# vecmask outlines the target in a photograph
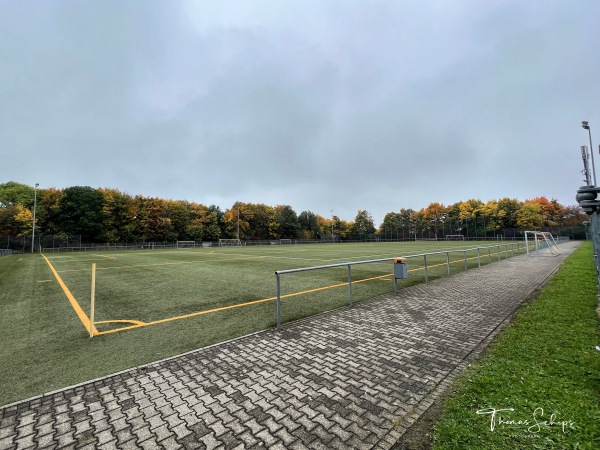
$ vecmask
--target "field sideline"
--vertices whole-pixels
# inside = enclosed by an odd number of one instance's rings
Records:
[[[388,258],[420,253],[500,244],[496,242],[419,242],[296,245],[89,253],[62,253],[42,255],[15,255],[0,259],[0,330],[2,342],[0,358],[8,363],[0,366],[0,405],[39,394],[274,326],[275,320],[275,270],[280,270],[353,261]],[[288,321],[346,305],[348,300],[348,269],[342,268],[282,276],[283,320]],[[392,291],[392,262],[353,266],[353,301],[359,301]],[[98,334],[92,339],[87,337],[88,330],[57,280],[56,274],[80,307],[83,317],[89,317],[92,262],[97,264],[95,325]],[[446,275],[446,256],[441,254],[437,260],[428,260],[430,278]],[[409,284],[421,282],[424,277],[421,262],[409,259]],[[463,252],[452,254],[452,272],[464,270]],[[468,254],[470,267],[477,266],[476,254]],[[115,332],[133,326],[139,329]],[[210,314],[197,314],[211,310],[220,311]]]

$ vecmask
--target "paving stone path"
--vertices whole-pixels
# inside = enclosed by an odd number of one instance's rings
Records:
[[[549,277],[578,244],[567,243],[560,246],[563,255],[556,257],[530,257],[522,255],[487,266],[402,290],[396,295],[384,296],[343,309],[287,325],[281,331],[269,330],[26,401],[0,408],[0,449],[57,448],[118,449],[191,448],[214,449],[388,449],[481,350],[510,318],[518,305]]]

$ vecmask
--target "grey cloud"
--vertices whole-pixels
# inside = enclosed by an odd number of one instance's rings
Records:
[[[308,209],[328,217],[330,212],[352,221],[358,209],[370,210],[378,222],[387,212],[406,207],[418,209],[436,200],[446,204],[474,197],[484,200],[508,196],[522,199],[545,195],[570,205],[581,179],[578,147],[588,142],[578,124],[584,119],[600,131],[599,93],[595,88],[600,35],[594,21],[600,11],[600,4],[590,0],[571,5],[558,1],[499,1],[481,2],[428,0],[420,3],[377,1],[288,2],[250,1],[219,3],[208,2],[74,1],[51,0],[46,2],[5,1],[0,8],[0,27],[6,37],[0,43],[0,152],[9,169],[9,180],[65,187],[77,184],[114,187],[130,193],[184,199],[228,207],[237,200],[292,205],[298,212]]]

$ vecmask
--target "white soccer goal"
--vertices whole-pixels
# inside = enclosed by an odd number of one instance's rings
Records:
[[[279,242],[280,245],[288,245],[293,243],[292,240],[293,239],[280,239]]]
[[[195,248],[196,244],[195,241],[177,241],[176,244],[176,248],[180,249],[181,248]]]
[[[238,246],[242,246],[241,240],[239,239],[219,239],[219,246],[222,247]]]
[[[461,234],[457,234],[459,235],[446,235],[445,239],[448,241],[459,240],[465,241],[465,236]]]
[[[527,254],[533,253],[534,250],[537,255],[549,254],[553,256],[558,256],[560,253],[558,246],[554,238],[550,232],[529,231],[525,231],[525,241]],[[532,248],[530,252],[530,247]]]

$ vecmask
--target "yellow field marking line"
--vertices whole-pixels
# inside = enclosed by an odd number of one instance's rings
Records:
[[[93,323],[97,324],[116,323],[133,323],[133,324],[142,326],[146,325],[146,323],[141,321],[133,320],[109,320],[105,321],[96,321]],[[100,334],[102,334],[101,331]]]
[[[46,256],[42,254],[42,256],[46,261],[55,277],[80,320],[87,331],[90,329],[90,323],[89,319],[85,313],[82,309],[77,301],[61,278],[51,263]],[[97,330],[94,325],[93,330],[94,335],[98,334]]]

